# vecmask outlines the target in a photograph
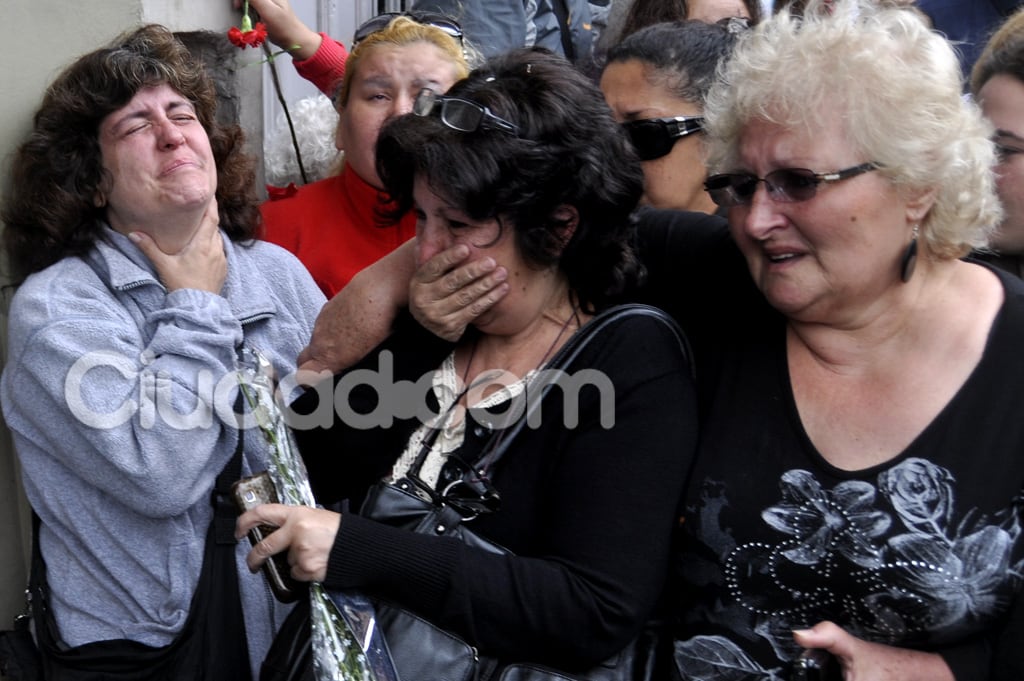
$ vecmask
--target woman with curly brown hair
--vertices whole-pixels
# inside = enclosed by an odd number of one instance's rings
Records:
[[[280,248],[252,240],[260,219],[253,191],[253,160],[243,153],[241,130],[217,123],[213,83],[180,42],[162,26],[144,26],[75,61],[48,87],[28,140],[17,151],[4,215],[7,252],[20,286],[10,308],[8,361],[0,383],[4,416],[12,432],[28,498],[39,519],[37,577],[42,579],[36,629],[48,678],[117,678],[144,669],[154,678],[251,678],[281,615],[261,579],[244,568],[245,545],[236,547],[230,533],[234,515],[214,511],[221,483],[265,467],[266,449],[258,429],[241,430],[232,413],[237,355],[242,347],[258,347],[281,374],[291,371],[324,298],[299,262]]]

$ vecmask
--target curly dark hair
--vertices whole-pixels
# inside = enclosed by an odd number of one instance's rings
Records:
[[[970,85],[973,97],[977,98],[981,89],[993,76],[1002,74],[1010,76],[1024,83],[1024,10],[1018,10],[1008,18],[990,38],[973,67],[970,78]]]
[[[252,239],[259,225],[258,199],[255,190],[255,160],[243,151],[243,134],[239,126],[218,124],[215,117],[217,102],[213,83],[200,63],[172,33],[160,25],[147,25],[126,33],[107,46],[78,58],[51,83],[34,118],[33,131],[14,156],[6,203],[1,216],[6,225],[4,240],[15,282],[68,256],[85,254],[101,234],[106,209],[94,205],[95,196],[109,179],[104,171],[99,139],[100,124],[108,115],[122,108],[143,88],[165,83],[194,104],[198,119],[208,135],[218,170],[217,197],[221,228],[234,240]]]
[[[686,0],[635,0],[629,8],[619,38],[621,40],[647,26],[659,23],[685,20],[689,18],[689,7]],[[762,17],[760,2],[756,0],[742,0],[749,15],[751,25],[759,23]]]
[[[633,249],[634,227],[630,217],[642,193],[642,172],[635,151],[608,108],[599,89],[567,60],[541,48],[522,48],[491,59],[452,87],[447,95],[477,102],[518,127],[518,135],[488,128],[466,133],[451,129],[436,116],[405,115],[392,120],[381,131],[376,150],[378,173],[394,203],[381,213],[384,219],[393,219],[413,207],[413,179],[421,176],[437,194],[444,197],[477,222],[496,218],[503,227],[511,225],[520,254],[535,267],[557,266],[564,273],[583,310],[594,311],[618,301],[643,275]],[[576,227],[567,242],[557,208],[569,204],[579,213]]]
[[[713,24],[692,20],[685,21],[660,23],[645,27],[627,37],[608,51],[605,67],[610,64],[637,60],[654,67],[649,80],[663,85],[677,97],[703,108],[703,101],[715,79],[717,67],[728,58],[740,36],[723,24]]]

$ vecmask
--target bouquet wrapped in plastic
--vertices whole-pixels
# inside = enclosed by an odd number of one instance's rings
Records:
[[[319,582],[311,582],[309,586],[311,613],[311,635],[314,671],[317,681],[398,681],[389,653],[377,626],[373,604],[361,594],[348,592],[327,592]],[[275,386],[272,364],[255,348],[241,348],[239,352],[238,379],[241,392],[255,422],[269,445],[268,472],[273,481],[282,504],[316,506],[306,469],[297,451],[292,434],[275,400]]]

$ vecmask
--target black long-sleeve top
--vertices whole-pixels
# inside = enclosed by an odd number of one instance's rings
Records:
[[[567,368],[570,376],[582,369],[600,370],[614,386],[614,426],[602,427],[602,392],[589,387],[565,400],[556,387],[543,402],[540,429],[524,428],[494,470],[493,482],[501,497],[500,511],[471,521],[472,530],[510,550],[515,555],[497,555],[478,550],[451,538],[421,535],[345,513],[329,561],[326,584],[330,588],[356,588],[399,604],[460,635],[486,654],[510,661],[537,661],[569,670],[588,668],[618,651],[637,634],[654,609],[663,587],[677,508],[696,442],[695,396],[689,366],[673,333],[660,321],[634,316],[612,325]],[[387,427],[354,428],[336,415],[330,427],[296,433],[320,502],[348,499],[355,508],[370,485],[388,473],[420,421],[402,414]],[[355,368],[335,378],[346,408],[378,419],[390,413],[397,399],[420,400],[429,379],[414,383],[435,370],[452,347],[408,323]],[[471,461],[492,435],[486,427],[470,418],[460,456]],[[349,390],[356,378],[378,370],[381,357],[393,362],[393,378],[383,377],[387,396],[364,384]],[[308,410],[316,403],[309,392],[299,410]],[[578,423],[573,425],[572,412],[578,405]]]

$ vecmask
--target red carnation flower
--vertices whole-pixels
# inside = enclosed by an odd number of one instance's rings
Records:
[[[232,27],[228,32],[229,41],[236,46],[240,48],[252,47],[255,48],[260,46],[267,39],[267,30],[265,24],[261,22],[257,22],[253,28],[245,30],[248,17],[244,16],[242,21],[243,29]]]

